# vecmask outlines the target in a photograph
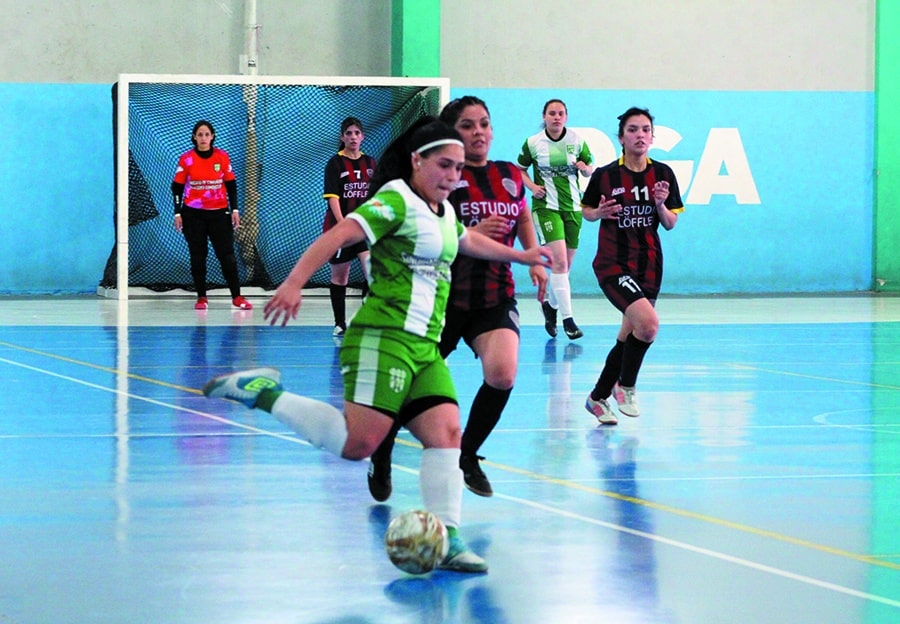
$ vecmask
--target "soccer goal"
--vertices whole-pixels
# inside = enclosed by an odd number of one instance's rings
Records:
[[[168,75],[122,74],[113,89],[116,187],[115,215],[116,241],[97,291],[100,295],[127,300],[129,293],[193,292],[188,250],[182,235],[174,230],[170,187],[179,155],[191,148],[191,130],[198,119],[212,122],[216,133],[215,146],[228,151],[237,179],[241,224],[236,233],[236,253],[243,288],[272,290],[285,279],[299,256],[320,233],[327,203],[322,199],[325,162],[337,151],[341,121],[348,116],[358,117],[366,127],[363,150],[377,159],[387,145],[414,120],[424,114],[437,115],[449,98],[448,78],[395,78]],[[207,275],[210,289],[226,287],[218,262],[210,249]],[[327,286],[329,279],[327,266],[318,271],[308,287]],[[362,273],[354,263],[350,284],[362,284]]]

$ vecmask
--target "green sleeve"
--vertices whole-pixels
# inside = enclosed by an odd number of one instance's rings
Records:
[[[532,165],[533,161],[530,148],[528,139],[526,139],[523,145],[520,153],[517,159],[517,163],[520,168],[526,169]]]
[[[580,154],[578,160],[579,160],[587,164],[592,164],[592,155],[590,151],[589,147],[586,141],[582,140],[582,145]]]

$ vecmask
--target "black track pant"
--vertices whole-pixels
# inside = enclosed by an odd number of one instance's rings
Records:
[[[185,207],[182,211],[183,234],[188,245],[192,277],[198,297],[206,296],[207,282],[207,270],[208,240],[212,245],[214,252],[220,263],[223,275],[233,298],[240,294],[240,284],[236,259],[234,251],[234,237],[230,214],[224,210],[207,210],[193,209]]]

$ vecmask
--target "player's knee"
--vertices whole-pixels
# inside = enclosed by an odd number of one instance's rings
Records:
[[[348,460],[352,460],[356,461],[364,459],[371,456],[378,447],[379,441],[370,436],[361,436],[363,437],[348,438],[341,453],[341,457]]]
[[[514,386],[516,375],[516,367],[502,367],[497,369],[486,372],[484,381],[490,386],[498,390],[509,390]]]
[[[644,342],[650,343],[656,339],[659,327],[659,322],[657,318],[653,318],[634,326],[633,333],[635,337]]]
[[[461,443],[462,432],[458,420],[454,422],[443,422],[438,426],[429,431],[427,436],[420,440],[425,448],[458,448]]]

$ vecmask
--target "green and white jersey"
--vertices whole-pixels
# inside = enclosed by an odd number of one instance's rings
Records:
[[[562,136],[556,142],[543,131],[527,138],[517,159],[518,166],[525,171],[533,167],[532,179],[537,184],[545,187],[546,193],[543,198],[532,198],[532,210],[547,208],[553,210],[571,210],[580,209],[580,191],[578,185],[578,170],[574,163],[580,160],[588,164],[592,164],[592,156],[586,142],[570,129],[565,128]]]
[[[465,228],[458,220],[451,203],[444,201],[441,215],[435,214],[423,200],[402,180],[393,180],[383,186],[373,197],[346,217],[358,222],[365,232],[370,252],[370,268],[369,291],[362,306],[352,319],[353,326],[398,329],[438,342],[443,328],[451,276],[450,267],[457,254],[459,241],[465,234]]]

